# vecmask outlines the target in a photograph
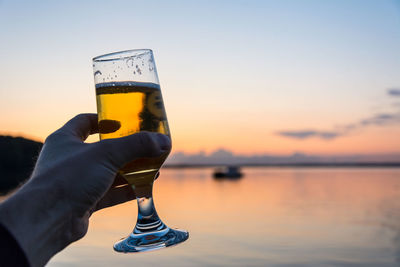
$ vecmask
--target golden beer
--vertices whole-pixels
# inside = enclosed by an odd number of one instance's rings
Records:
[[[158,84],[152,83],[130,82],[115,82],[113,83],[102,83],[96,84],[96,94],[100,139],[117,138],[133,134],[141,131],[158,132],[170,136],[168,124],[160,88]],[[143,158],[137,159],[125,165],[120,172],[125,178],[127,182],[136,188],[136,194],[141,194],[139,188],[147,185],[151,185],[156,174],[168,155],[169,151],[160,156],[152,158]]]

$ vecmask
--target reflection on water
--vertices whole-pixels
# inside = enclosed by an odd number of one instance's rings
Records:
[[[330,168],[244,168],[245,178],[234,181],[215,181],[212,177],[212,169],[164,169],[154,188],[155,203],[159,214],[169,226],[188,229],[190,233],[189,240],[178,246],[153,252],[136,254],[118,254],[113,251],[112,246],[117,239],[131,231],[135,224],[137,211],[137,205],[134,201],[98,212],[92,217],[88,235],[68,248],[52,259],[48,266],[109,266],[113,265],[200,266],[219,266],[223,265],[248,266],[400,266],[400,169],[368,168],[360,169]]]

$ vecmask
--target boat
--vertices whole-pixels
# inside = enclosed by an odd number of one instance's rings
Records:
[[[243,175],[240,171],[240,167],[236,166],[224,166],[226,167],[221,167],[216,169],[213,174],[213,177],[217,179],[225,179],[223,178],[230,179],[237,179],[242,177]]]

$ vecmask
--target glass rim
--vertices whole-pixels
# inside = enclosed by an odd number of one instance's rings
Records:
[[[105,62],[109,61],[122,60],[133,57],[141,56],[149,53],[153,53],[151,49],[129,49],[131,50],[126,50],[109,53],[97,56],[92,59],[93,62]]]

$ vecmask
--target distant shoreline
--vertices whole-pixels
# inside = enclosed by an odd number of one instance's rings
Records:
[[[163,168],[179,169],[186,168],[213,168],[223,166],[230,166],[230,165],[242,167],[271,167],[294,168],[306,168],[310,167],[315,168],[327,168],[325,167],[334,168],[400,168],[400,162],[376,162],[354,163],[349,163],[343,162],[341,163],[284,163],[278,164],[280,163],[268,164],[235,164],[168,164],[163,166]]]

